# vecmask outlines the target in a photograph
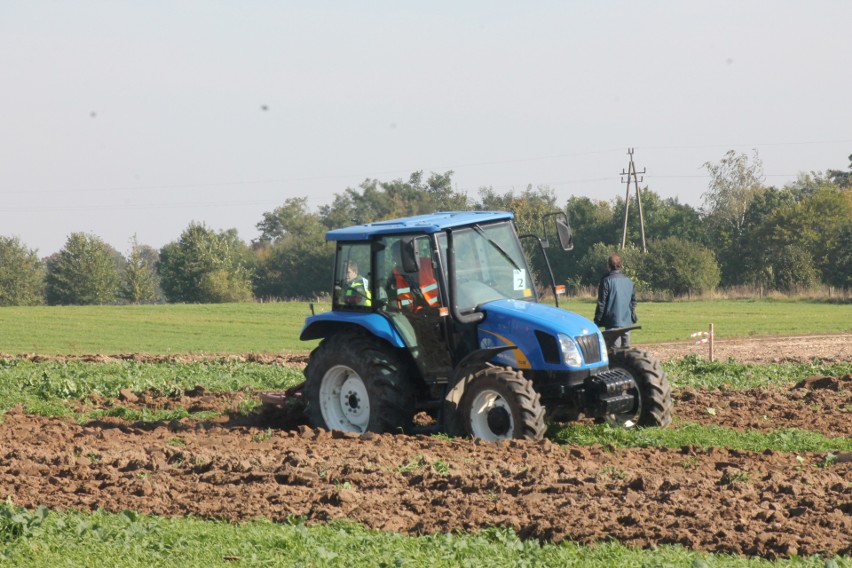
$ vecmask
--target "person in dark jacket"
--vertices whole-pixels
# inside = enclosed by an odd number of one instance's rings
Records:
[[[622,272],[622,258],[617,254],[612,254],[608,259],[608,274],[601,279],[598,289],[597,305],[593,323],[608,330],[614,328],[627,327],[638,321],[635,310],[636,303],[634,283]],[[628,347],[630,332],[626,332],[614,343],[615,347]]]

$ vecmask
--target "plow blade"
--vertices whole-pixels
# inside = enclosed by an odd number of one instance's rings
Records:
[[[263,405],[270,406],[283,407],[293,403],[302,399],[305,382],[299,384],[289,388],[282,392],[259,392],[258,395]]]

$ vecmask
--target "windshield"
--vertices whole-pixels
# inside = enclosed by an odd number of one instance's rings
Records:
[[[496,224],[480,225],[453,231],[453,239],[455,251],[457,306],[462,309],[475,307],[486,302],[504,298],[517,299],[535,299],[534,285],[512,223],[505,222]],[[438,237],[443,262],[443,266],[447,266],[446,258],[447,236],[443,234]]]

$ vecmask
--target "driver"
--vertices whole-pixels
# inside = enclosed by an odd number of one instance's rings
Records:
[[[346,305],[355,306],[371,306],[371,295],[369,283],[365,277],[359,275],[358,266],[355,261],[351,260],[345,263],[346,286],[343,297],[343,301]]]

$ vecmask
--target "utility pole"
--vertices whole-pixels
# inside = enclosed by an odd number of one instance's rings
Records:
[[[632,179],[635,189],[637,204],[639,213],[643,253],[647,252],[645,233],[644,221],[639,184],[644,178],[639,178],[637,174],[643,174],[647,172],[644,167],[641,173],[636,171],[633,159],[634,148],[628,148],[629,162],[627,171],[622,170],[621,176],[627,176],[626,180],[622,177],[621,182],[626,184],[625,207],[622,242],[621,247],[622,250],[626,247],[628,216],[630,200],[631,180]]]

